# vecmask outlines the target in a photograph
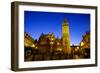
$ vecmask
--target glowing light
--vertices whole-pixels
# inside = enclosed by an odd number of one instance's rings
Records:
[[[58,51],[62,51],[62,48],[57,48]]]
[[[35,47],[35,49],[38,49],[38,47]]]
[[[79,47],[76,48],[79,49]]]
[[[80,46],[83,46],[85,44],[82,42],[81,41]]]
[[[31,47],[35,47],[35,45],[33,43]]]

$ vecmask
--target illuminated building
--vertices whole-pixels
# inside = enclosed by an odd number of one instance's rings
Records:
[[[55,39],[55,37],[53,33],[45,34],[42,33],[39,38],[38,43],[39,52],[44,53],[48,53],[53,52],[53,46]],[[52,48],[51,49],[51,47],[52,47]]]
[[[68,21],[67,23],[66,19],[65,17],[62,25],[62,40],[63,52],[69,54],[71,53],[70,42],[70,35]]]
[[[87,32],[84,36],[83,34],[83,38],[81,42],[80,43],[80,47],[84,49],[89,48],[90,50],[90,32]]]
[[[32,47],[34,45],[35,47],[34,43],[34,40],[29,34],[25,32],[24,35],[24,46],[27,47]]]

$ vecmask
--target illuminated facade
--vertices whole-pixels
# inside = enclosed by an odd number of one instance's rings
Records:
[[[62,40],[63,52],[69,54],[71,53],[70,43],[70,39],[69,26],[67,20],[66,22],[66,18],[65,17],[62,25]]]
[[[34,46],[34,40],[29,34],[25,32],[24,35],[24,46],[26,47],[30,47]]]
[[[90,48],[90,32],[87,32],[84,36],[83,34],[83,38],[81,42],[80,43],[80,47],[84,49],[88,48],[89,50]]]
[[[44,53],[48,53],[53,52],[53,46],[55,41],[55,37],[53,33],[45,34],[42,33],[39,38],[38,43],[39,52]],[[51,47],[52,47],[52,48],[51,49]]]

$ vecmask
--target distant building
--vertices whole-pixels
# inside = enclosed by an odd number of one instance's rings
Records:
[[[83,38],[81,42],[80,43],[80,47],[84,49],[89,48],[90,50],[90,32],[87,32],[84,36],[83,34]]]
[[[45,53],[49,53],[53,51],[53,46],[55,41],[55,37],[53,33],[45,34],[42,33],[39,38],[38,43],[38,47],[40,52]],[[52,50],[51,48],[52,46]]]
[[[36,40],[33,39],[29,34],[25,32],[24,35],[24,52],[25,56],[24,54],[24,60],[27,61],[32,61],[33,55],[34,53],[35,55],[38,51],[38,49],[36,45]]]
[[[87,32],[84,36],[83,34],[83,38],[81,42],[80,43],[80,52],[83,56],[83,58],[90,58],[90,32]]]
[[[69,26],[67,21],[65,17],[62,25],[62,40],[63,52],[69,54],[71,53],[70,42],[70,37]]]
[[[34,46],[34,40],[29,34],[25,32],[24,35],[24,46],[26,47],[30,47]]]

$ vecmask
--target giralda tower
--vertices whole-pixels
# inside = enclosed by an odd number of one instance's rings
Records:
[[[63,52],[67,54],[70,54],[71,53],[70,42],[70,37],[69,26],[67,21],[65,17],[64,18],[62,25],[62,40]]]

